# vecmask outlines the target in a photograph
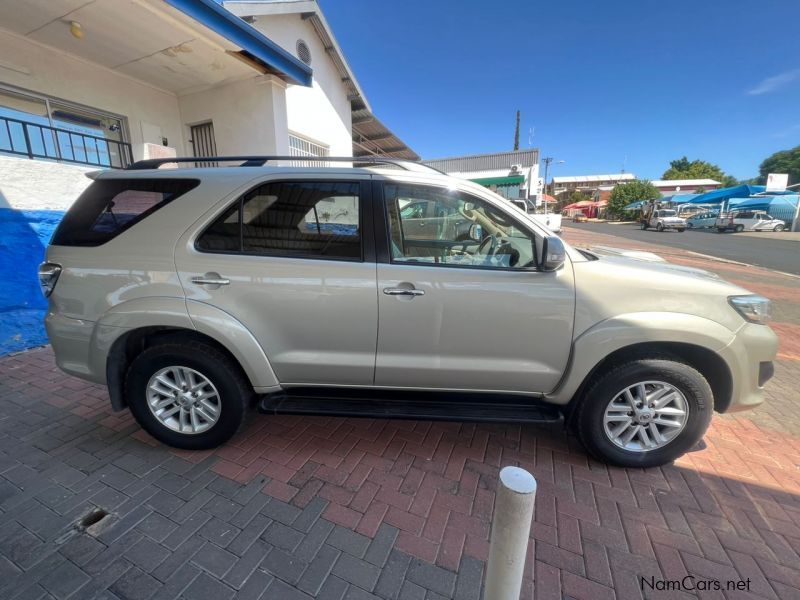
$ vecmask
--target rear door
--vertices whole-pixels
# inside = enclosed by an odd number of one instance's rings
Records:
[[[572,339],[575,293],[572,269],[569,261],[557,272],[539,272],[535,267],[537,235],[510,214],[481,198],[444,187],[390,181],[376,184],[385,200],[376,217],[379,323],[375,385],[410,388],[542,392],[553,390],[566,368]],[[399,206],[424,199],[437,207],[441,222],[433,225],[429,239],[407,235],[408,225]],[[502,233],[495,244],[491,239]]]
[[[194,303],[208,303],[234,316],[253,334],[264,350],[281,385],[372,385],[377,333],[376,281],[369,176],[338,178],[323,175],[300,178],[274,178],[260,182],[242,195],[222,202],[184,234],[176,248],[176,264],[191,315]]]

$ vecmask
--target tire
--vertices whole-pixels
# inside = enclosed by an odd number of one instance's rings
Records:
[[[668,358],[637,359],[618,365],[596,377],[580,400],[576,420],[578,437],[588,452],[597,459],[616,466],[645,468],[663,465],[676,459],[692,448],[704,435],[713,413],[713,394],[707,381],[697,370],[686,364]],[[682,405],[686,407],[686,418],[678,433],[670,433],[676,427],[665,427],[655,423],[645,425],[649,438],[654,439],[650,432],[653,426],[662,433],[666,441],[663,445],[644,450],[638,434],[627,444],[640,445],[638,449],[625,448],[613,441],[611,436],[613,432],[606,429],[606,410],[619,395],[630,386],[636,386],[641,382],[647,382],[657,391],[655,384],[680,392],[680,397],[675,397],[672,392],[667,392],[664,398],[677,398],[668,402],[667,409]],[[653,418],[652,411],[644,410],[650,415],[626,417],[632,420]],[[657,416],[659,421],[681,419],[677,415]],[[641,423],[635,422],[619,436],[624,437],[631,427],[642,427]],[[618,416],[618,427],[622,427],[621,414],[614,411],[613,416]],[[633,393],[635,399],[638,395],[637,386]]]
[[[664,227],[662,223],[658,223],[656,228],[658,232],[662,232],[664,231]]]
[[[777,232],[781,232],[784,230],[785,226],[781,224],[779,224],[774,227],[773,231]]]
[[[679,232],[683,232],[686,230],[683,228],[678,228],[677,231]]]
[[[166,340],[146,349],[133,360],[127,372],[125,384],[125,397],[133,415],[142,428],[162,443],[181,449],[201,450],[214,448],[226,442],[237,433],[244,421],[254,394],[252,388],[238,364],[210,344],[193,340]],[[191,382],[197,382],[200,376],[212,385],[200,388],[200,394],[214,394],[202,405],[203,399],[196,401],[197,433],[175,431],[175,426],[192,427],[189,412],[191,408],[177,410],[182,419],[180,424],[170,417],[171,427],[158,418],[150,406],[150,398],[165,399],[165,393],[153,391],[149,386],[158,372],[172,367],[195,373],[191,377]],[[153,382],[159,389],[172,390],[178,380],[173,369],[166,374],[166,379],[173,387]],[[161,413],[172,410],[179,405],[177,400],[166,406]],[[215,422],[202,418],[203,413],[216,418]],[[218,409],[216,415],[209,405]],[[180,402],[192,402],[182,397]]]
[[[695,226],[691,223],[687,223],[687,228],[691,228],[690,229],[694,227]]]
[[[744,231],[744,226],[740,224],[734,227],[734,231],[737,233]]]
[[[641,222],[640,226],[641,230],[645,230],[648,229],[648,224],[645,222]]]

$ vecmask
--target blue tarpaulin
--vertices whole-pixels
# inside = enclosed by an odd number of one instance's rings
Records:
[[[759,196],[748,198],[733,198],[729,200],[729,208],[743,209],[762,210],[767,211],[773,218],[782,219],[790,223],[793,219],[800,197],[796,194],[774,196],[770,195]]]
[[[718,204],[734,198],[746,198],[755,194],[765,192],[765,186],[743,184],[738,186],[714,190],[703,194],[697,195],[686,202],[693,204]]]

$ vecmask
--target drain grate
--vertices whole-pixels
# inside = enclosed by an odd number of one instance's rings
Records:
[[[76,528],[82,531],[85,531],[98,524],[109,516],[109,513],[105,510],[99,507],[94,509],[80,519],[76,524]]]

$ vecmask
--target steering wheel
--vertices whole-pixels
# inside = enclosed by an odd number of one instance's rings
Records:
[[[491,257],[494,253],[496,248],[497,242],[497,237],[490,234],[482,240],[477,250],[476,255],[483,255],[487,257]]]

